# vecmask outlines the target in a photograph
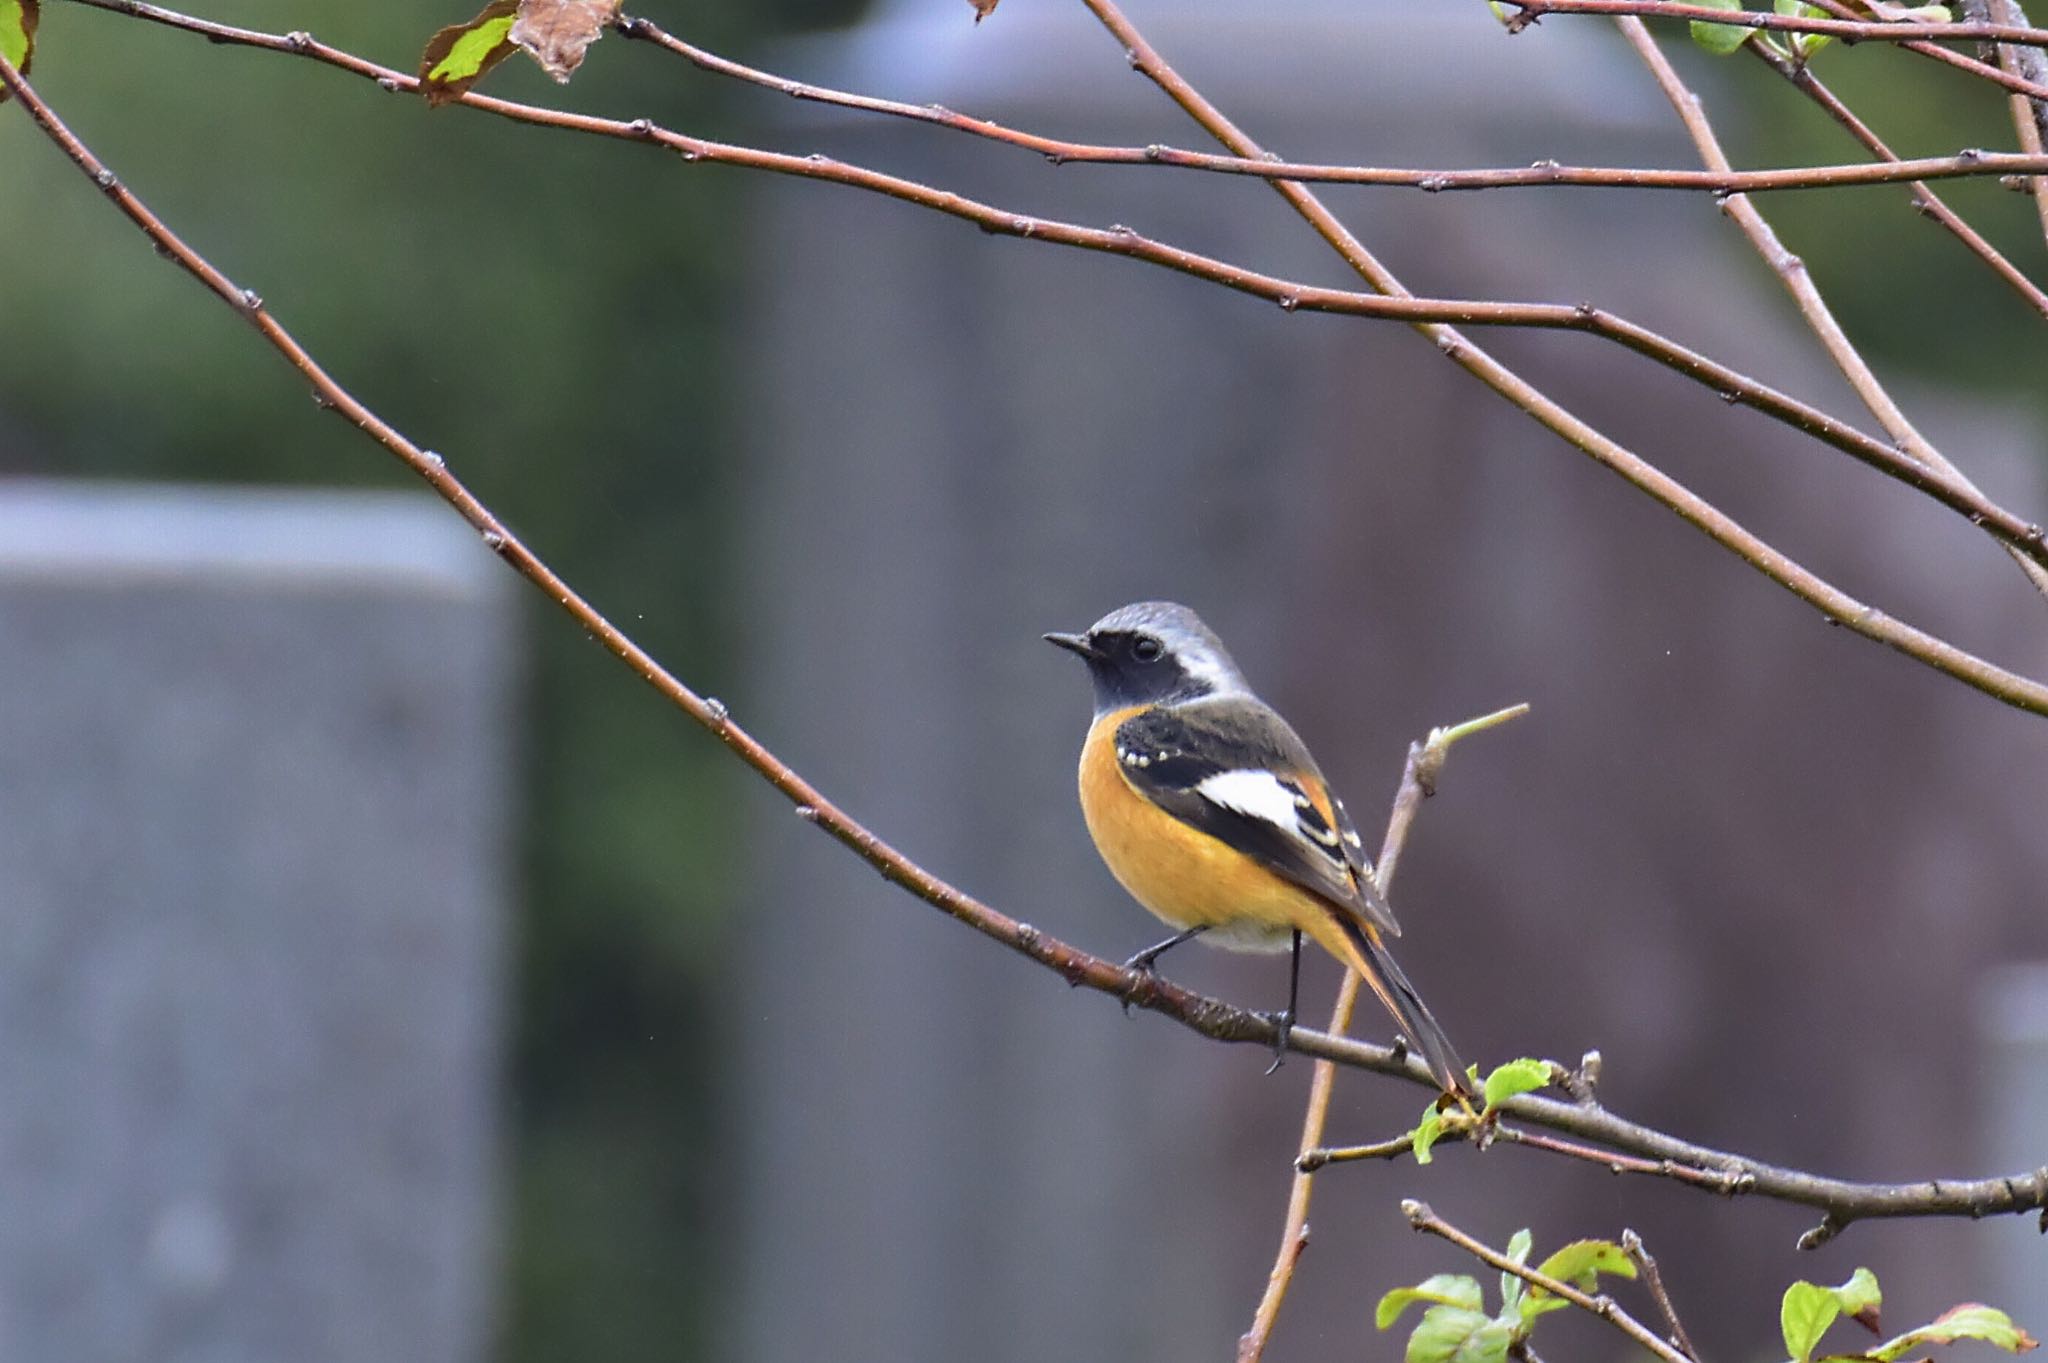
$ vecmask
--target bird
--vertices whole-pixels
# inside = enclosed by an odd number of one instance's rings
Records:
[[[1082,633],[1046,633],[1043,639],[1084,659],[1093,683],[1095,710],[1079,759],[1079,795],[1086,826],[1102,859],[1124,889],[1176,933],[1126,960],[1125,968],[1151,974],[1161,954],[1196,937],[1234,951],[1293,952],[1288,1007],[1277,1017],[1276,1068],[1296,1018],[1302,940],[1305,935],[1362,977],[1448,1096],[1475,1097],[1473,1083],[1448,1038],[1384,943],[1402,932],[1377,881],[1357,829],[1293,727],[1256,695],[1215,633],[1188,606],[1146,600],[1111,611]]]

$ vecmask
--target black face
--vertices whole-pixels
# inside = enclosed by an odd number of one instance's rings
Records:
[[[1156,634],[1140,630],[1094,631],[1085,636],[1047,636],[1049,640],[1084,657],[1095,685],[1097,706],[1099,712],[1204,695],[1206,689],[1191,678],[1173,652]]]

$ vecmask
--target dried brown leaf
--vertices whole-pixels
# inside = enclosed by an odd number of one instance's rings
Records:
[[[512,42],[528,52],[547,74],[559,83],[566,83],[581,63],[588,48],[617,17],[621,0],[520,0],[518,18],[509,35]]]
[[[520,0],[492,0],[483,11],[469,21],[440,29],[430,40],[423,53],[419,68],[420,89],[430,105],[437,107],[458,98],[514,50],[507,34]]]

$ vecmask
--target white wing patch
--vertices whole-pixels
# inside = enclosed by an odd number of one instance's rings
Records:
[[[1301,812],[1309,804],[1302,794],[1269,770],[1238,769],[1216,773],[1203,779],[1194,789],[1212,803],[1242,815],[1269,823],[1296,837],[1301,835]]]

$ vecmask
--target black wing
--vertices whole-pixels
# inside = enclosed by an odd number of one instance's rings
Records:
[[[1279,715],[1250,697],[1236,696],[1150,709],[1122,723],[1115,733],[1116,756],[1123,775],[1138,792],[1188,824],[1250,856],[1279,875],[1330,902],[1353,911],[1379,930],[1398,936],[1399,929],[1363,862],[1362,846],[1347,842],[1348,819],[1330,795],[1304,744]]]

